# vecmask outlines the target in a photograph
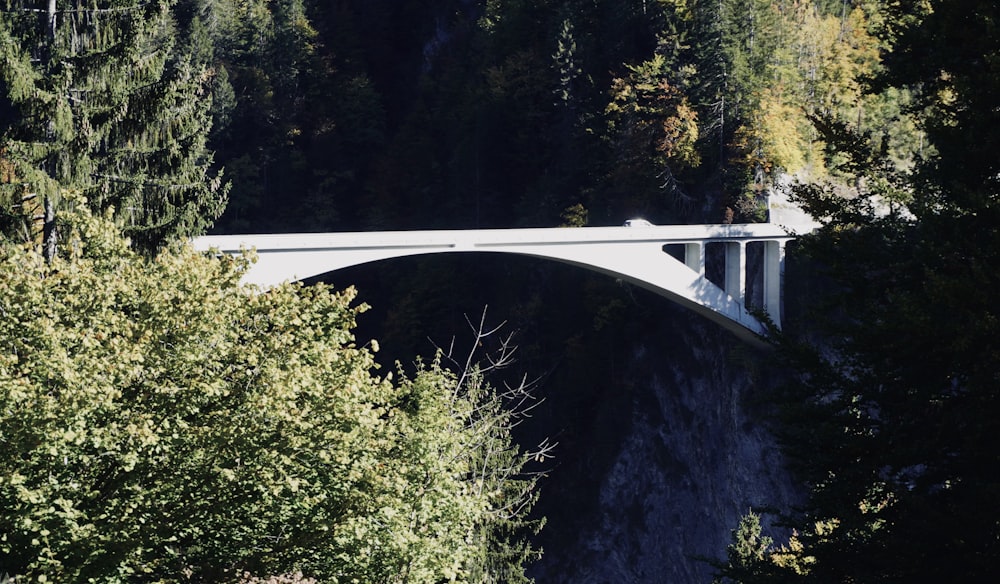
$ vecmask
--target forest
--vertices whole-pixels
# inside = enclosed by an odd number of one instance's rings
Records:
[[[14,0],[0,4],[0,582],[526,582],[543,551],[574,529],[572,506],[590,496],[582,486],[558,504],[544,495],[553,451],[583,485],[591,463],[572,463],[582,435],[612,428],[621,412],[595,407],[601,396],[618,392],[631,340],[656,327],[659,311],[641,292],[602,276],[524,259],[464,257],[393,261],[263,293],[238,283],[246,261],[199,256],[183,243],[203,233],[257,233],[619,225],[637,216],[659,224],[767,222],[767,194],[781,187],[824,225],[791,252],[807,279],[808,301],[782,331],[774,330],[769,354],[739,359],[779,362],[782,372],[755,401],[805,496],[795,507],[749,510],[710,563],[718,582],[986,581],[1000,568],[1000,487],[994,443],[1000,424],[998,265],[1000,246],[1000,6],[989,0]],[[561,428],[521,425],[522,418],[562,409]]]

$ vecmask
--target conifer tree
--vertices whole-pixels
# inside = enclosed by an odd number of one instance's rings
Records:
[[[1000,564],[1000,521],[995,506],[1000,487],[995,471],[1000,461],[994,438],[1000,431],[1000,394],[996,378],[1000,363],[1000,324],[995,291],[1000,283],[996,266],[1000,261],[1000,185],[994,145],[1000,130],[1000,114],[996,107],[998,40],[992,32],[1000,21],[1000,9],[990,0],[901,3],[887,12],[880,37],[893,45],[877,83],[914,91],[914,107],[926,111],[924,130],[934,148],[916,161],[912,172],[899,172],[888,158],[886,141],[850,123],[821,120],[817,127],[830,148],[843,157],[841,171],[855,178],[857,195],[845,198],[828,185],[804,185],[796,191],[808,211],[828,224],[818,233],[799,242],[822,276],[825,290],[812,299],[808,335],[785,339],[782,352],[799,376],[776,396],[782,412],[780,431],[791,459],[810,490],[795,523],[802,531],[770,560],[811,582],[990,582]]]
[[[766,184],[770,168],[766,129],[759,118],[763,92],[773,83],[775,57],[779,29],[778,12],[771,2],[760,0],[695,0],[689,6],[692,56],[697,75],[691,84],[690,99],[696,106],[702,126],[703,154],[707,167],[717,169],[729,198],[728,204],[744,221],[755,217],[757,210],[756,195]]]
[[[205,145],[210,126],[212,68],[176,47],[172,0],[50,0],[46,3],[23,0],[1,0],[0,5],[0,99],[6,102],[8,112],[0,121],[0,146],[6,170],[0,180],[0,198],[9,233],[12,224],[22,224],[21,238],[38,238],[38,222],[31,222],[41,209],[48,256],[54,254],[56,213],[61,204],[58,193],[67,188],[81,191],[95,211],[113,210],[118,225],[138,248],[153,251],[171,238],[199,233],[223,211],[226,189],[219,174],[212,171],[212,155]]]

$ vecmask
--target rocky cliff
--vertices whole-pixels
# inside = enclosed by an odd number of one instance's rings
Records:
[[[550,520],[540,539],[546,555],[530,570],[539,584],[634,583],[690,583],[711,581],[712,569],[703,559],[723,557],[733,529],[749,509],[761,510],[770,505],[786,508],[798,497],[775,443],[764,426],[764,405],[754,399],[776,378],[768,352],[746,346],[708,321],[668,304],[656,309],[656,326],[630,344],[621,374],[621,385],[593,402],[593,411],[578,422],[555,419],[546,422],[562,429],[569,439],[543,487],[540,509]]]

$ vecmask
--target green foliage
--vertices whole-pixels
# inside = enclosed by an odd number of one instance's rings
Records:
[[[698,115],[681,89],[687,81],[684,77],[685,71],[672,72],[665,57],[657,54],[649,61],[628,68],[628,77],[614,79],[612,83],[611,99],[605,111],[611,150],[615,159],[614,170],[610,180],[622,192],[632,191],[637,200],[631,206],[637,212],[648,212],[656,207],[654,196],[663,191],[671,201],[683,200],[685,195],[675,176],[679,171],[700,165],[700,155],[696,146],[699,136]]]
[[[146,259],[129,250],[111,223],[68,210],[63,217],[73,228],[60,256],[49,263],[29,247],[0,247],[0,515],[0,563],[7,572],[30,581],[234,581],[247,576],[301,573],[321,581],[405,582],[487,581],[482,568],[498,565],[515,575],[523,573],[519,562],[534,554],[521,542],[518,524],[530,505],[534,480],[519,478],[526,456],[510,445],[509,430],[512,413],[480,376],[458,377],[434,361],[410,376],[376,378],[372,350],[355,346],[351,328],[360,309],[350,306],[354,291],[334,293],[322,286],[283,285],[265,292],[238,283],[248,259],[210,258],[180,247]]]
[[[568,207],[563,211],[562,216],[563,222],[560,226],[573,227],[581,227],[587,225],[588,210],[583,205],[578,203],[578,204]]]
[[[239,584],[318,584],[315,579],[304,577],[299,571],[293,574],[277,576],[273,576],[265,578],[255,577],[248,574],[241,579]]]
[[[572,101],[574,90],[573,86],[583,72],[576,60],[577,46],[574,36],[573,23],[568,19],[562,23],[557,43],[557,51],[553,57],[559,74],[559,87],[556,94],[559,99],[567,104]]]
[[[909,579],[937,580],[957,573],[972,579],[985,578],[1000,555],[996,545],[997,518],[986,510],[1000,489],[986,469],[1000,462],[984,438],[997,431],[997,398],[993,376],[996,366],[996,309],[988,291],[998,284],[995,274],[981,267],[995,262],[1000,243],[995,229],[996,211],[979,210],[976,220],[906,222],[897,217],[838,224],[808,245],[813,258],[830,269],[828,276],[835,284],[816,307],[827,314],[812,323],[825,343],[821,353],[792,346],[788,352],[803,379],[783,396],[782,434],[798,470],[812,489],[800,539],[806,554],[816,559],[810,573],[817,579],[884,579],[901,573]],[[833,520],[838,526],[831,534],[811,528]],[[836,214],[839,221],[862,215],[855,210]]]
[[[900,2],[891,13],[898,18],[896,26],[885,26],[898,38],[899,48],[887,57],[888,69],[880,82],[910,88],[915,96],[909,110],[924,113],[927,141],[937,150],[926,154],[917,164],[914,212],[921,216],[936,214],[960,214],[986,206],[996,205],[1000,184],[1000,174],[995,158],[987,154],[997,147],[997,137],[994,131],[1000,124],[1000,113],[995,106],[995,97],[1000,87],[1000,50],[994,33],[1000,24],[1000,8],[994,3],[975,0],[948,2],[935,0],[920,2]]]
[[[225,72],[237,98],[226,112],[226,124],[213,134],[211,144],[233,178],[234,197],[218,225],[231,232],[278,231],[327,231],[357,227],[356,218],[367,170],[375,153],[385,147],[385,99],[375,88],[362,60],[356,56],[360,40],[348,9],[297,0],[270,2],[254,0],[219,0],[213,12],[228,15],[219,24],[215,68]]]
[[[0,24],[0,95],[11,104],[13,116],[0,122],[0,149],[11,171],[0,184],[0,202],[6,213],[19,214],[30,224],[33,212],[24,200],[57,202],[62,189],[83,191],[94,210],[114,209],[116,221],[139,248],[152,251],[172,239],[202,232],[223,210],[226,192],[220,175],[212,171],[212,156],[206,145],[210,124],[210,89],[215,72],[204,62],[177,48],[171,1],[139,2],[132,0],[106,0],[57,8],[52,14],[34,12],[17,0],[0,3],[4,16]]]
[[[667,78],[678,74],[668,73],[666,60],[660,55],[655,55],[652,60],[635,67],[629,67],[630,75],[628,80],[614,79],[612,99],[607,109],[612,120],[620,120],[620,124],[611,124],[625,126],[618,131],[623,135],[636,135],[647,140],[652,150],[658,153],[654,160],[672,160],[679,166],[697,166],[700,157],[694,147],[698,137],[697,116],[679,90],[671,85]]]
[[[757,0],[698,1],[676,5],[677,14],[683,15],[682,28],[684,35],[676,35],[683,43],[681,70],[687,69],[686,94],[698,115],[700,130],[698,148],[711,179],[720,181],[724,192],[712,203],[740,211],[754,207],[753,199],[765,185],[774,154],[765,150],[766,133],[759,110],[763,91],[772,84],[778,29],[777,11],[773,3]],[[748,216],[738,218],[744,222]]]

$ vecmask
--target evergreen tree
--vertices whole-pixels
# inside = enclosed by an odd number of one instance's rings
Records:
[[[5,215],[31,222],[31,206],[43,207],[48,255],[53,255],[55,214],[60,205],[60,189],[77,189],[83,193],[88,205],[97,210],[113,210],[117,222],[138,248],[153,251],[169,239],[197,234],[205,229],[223,211],[227,188],[212,167],[212,155],[205,145],[211,125],[210,106],[214,72],[204,59],[198,59],[176,42],[176,30],[172,12],[173,0],[54,0],[35,6],[21,0],[3,0],[0,24],[0,94],[11,105],[0,129],[0,145],[8,171],[0,188]],[[21,236],[36,237],[29,230]]]
[[[1000,399],[996,373],[1000,366],[1000,322],[995,295],[1000,282],[995,267],[1000,260],[1000,186],[997,163],[989,148],[1000,131],[1000,114],[996,108],[997,36],[988,33],[1000,20],[994,1],[920,3],[931,11],[898,13],[883,29],[898,46],[888,57],[883,82],[916,91],[916,106],[931,112],[925,129],[934,147],[909,175],[896,172],[877,133],[861,131],[845,122],[819,124],[825,140],[848,162],[841,166],[854,177],[858,195],[846,199],[819,185],[804,187],[798,193],[814,216],[826,218],[829,226],[803,244],[829,283],[809,332],[821,339],[822,351],[789,342],[786,353],[802,376],[781,398],[785,409],[782,427],[790,451],[811,491],[801,519],[800,547],[793,555],[810,561],[804,575],[811,581],[987,582],[993,579],[1000,561],[1000,519],[995,504],[1000,488],[995,471],[1000,461],[993,439],[1000,431]]]
[[[751,511],[742,517],[738,527],[732,531],[732,541],[727,548],[727,561],[715,563],[717,571],[715,584],[727,582],[742,584],[772,581],[773,574],[770,574],[768,558],[773,540],[763,533],[759,515]]]
[[[377,42],[360,34],[357,17],[349,3],[322,4],[292,0],[273,2],[253,0],[217,0],[218,9],[231,15],[227,20],[220,17],[215,69],[224,71],[234,99],[230,108],[216,110],[227,124],[212,135],[211,145],[232,179],[234,196],[216,229],[230,232],[358,230],[357,216],[374,154],[383,150],[385,118],[382,93],[368,74],[366,56],[359,55],[361,40]],[[378,33],[364,29],[365,35]]]
[[[764,93],[773,81],[779,27],[776,7],[767,0],[697,0],[691,3],[692,57],[697,76],[691,86],[691,98],[702,121],[703,156],[711,171],[721,180],[728,204],[744,220],[752,219],[757,205],[755,197],[768,181],[770,153],[766,149],[766,130],[761,122],[760,106]]]
[[[887,56],[887,68],[884,81],[892,85],[910,87],[916,91],[913,109],[927,111],[926,133],[937,152],[923,157],[917,169],[914,211],[922,216],[944,215],[964,215],[1000,204],[1000,163],[993,154],[999,146],[1000,109],[997,105],[997,96],[1000,92],[1000,43],[995,32],[1000,23],[1000,5],[982,0],[957,0],[948,2],[938,0],[925,3],[911,1],[894,4],[882,29],[883,34],[895,36],[898,48]]]

